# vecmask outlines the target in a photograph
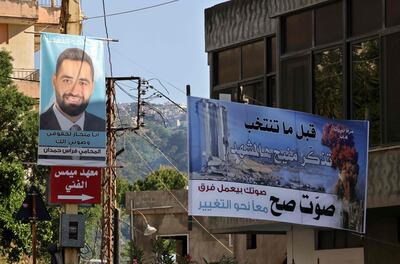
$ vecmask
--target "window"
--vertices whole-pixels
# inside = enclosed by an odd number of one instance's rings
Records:
[[[216,84],[223,84],[239,80],[240,74],[240,48],[234,48],[223,51],[217,53],[216,60],[217,68],[216,66],[217,71],[215,75],[216,79]]]
[[[268,49],[267,56],[267,72],[270,73],[276,72],[276,37],[271,37],[270,39],[269,37],[267,44],[268,42],[267,51]]]
[[[8,34],[8,25],[6,24],[1,24],[0,22],[0,44],[4,44],[2,43],[8,44],[9,37]]]
[[[389,26],[393,26],[400,25],[400,1],[398,0],[386,0],[386,26],[391,27]]]
[[[276,79],[275,75],[272,76],[268,77],[267,82],[268,80],[268,102],[267,102],[269,106],[276,107],[278,107],[277,100],[276,80]]]
[[[343,29],[342,2],[332,4],[328,5],[315,9],[315,39],[316,45],[331,43],[337,41],[343,40]]]
[[[249,104],[261,105],[265,105],[265,101],[263,100],[264,96],[263,87],[263,83],[261,82],[255,82],[257,83],[241,84],[239,88],[240,94],[240,102],[246,103]]]
[[[256,234],[246,234],[246,249],[256,249],[257,247],[257,243]]]
[[[314,54],[314,76],[313,101],[314,113],[325,117],[342,119],[344,118],[343,109],[343,69],[342,71],[343,63],[342,49],[337,48],[329,50]]]
[[[310,75],[309,71],[310,67],[310,60],[308,56],[304,56],[296,58],[282,61],[282,74],[281,99],[282,107],[294,110],[307,112],[311,112],[311,98],[312,98],[310,86]]]
[[[285,53],[290,52],[302,50],[306,49],[311,47],[312,41],[312,11],[307,11],[305,12],[288,16],[284,20],[283,27],[284,41],[284,45],[283,49]]]
[[[352,36],[360,35],[372,32],[377,30],[382,27],[382,0],[351,0],[351,17],[350,15],[351,23],[351,30]]]
[[[363,246],[363,240],[358,236],[349,232],[341,230],[318,230],[317,233],[317,242],[316,246],[317,250],[334,249],[348,248],[361,247]]]
[[[386,37],[385,41],[386,45],[385,47],[386,53],[386,86],[386,112],[386,135],[387,141],[392,142],[400,142],[400,91],[399,87],[400,79],[400,74],[398,65],[400,61],[400,32]]]
[[[252,43],[242,46],[242,79],[254,77],[264,74],[264,55],[265,45],[264,41],[260,41]]]
[[[379,65],[380,61],[379,54],[379,43],[377,39],[363,42],[352,45],[351,53],[352,63],[352,119],[370,120],[370,145],[376,145],[380,143],[380,90]]]
[[[251,104],[264,105],[277,105],[276,86],[275,78],[276,72],[276,36],[264,38],[253,42],[214,53],[212,69],[213,73],[212,88],[211,97],[215,99],[237,101]]]
[[[280,18],[281,54],[280,62],[279,97],[279,107],[301,111],[310,112],[330,118],[345,119],[370,120],[370,131],[369,142],[371,147],[384,143],[400,142],[400,92],[399,86],[400,80],[400,73],[398,65],[400,60],[400,0],[336,0],[326,4],[304,9],[301,13],[289,14]],[[275,83],[273,78],[269,79],[268,73],[266,81],[268,86],[267,97],[267,105],[274,105],[275,97],[273,87]],[[347,28],[349,33],[344,34]],[[267,64],[267,74],[269,69]]]

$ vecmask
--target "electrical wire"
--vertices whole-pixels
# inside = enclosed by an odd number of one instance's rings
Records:
[[[364,239],[364,238],[369,240],[384,244],[389,245],[395,247],[400,247],[400,245],[397,243],[392,242],[388,241],[381,240],[376,238],[374,238],[370,236],[365,235],[353,232],[350,232],[350,234],[352,234],[354,236]]]
[[[144,135],[138,134],[135,130],[135,134],[140,137],[144,140],[159,152],[161,153],[161,154],[172,167],[174,167],[175,170],[179,172],[180,170],[170,161],[172,160],[176,162],[177,164],[177,161],[173,158],[164,154],[160,148],[147,136],[145,137]]]
[[[132,80],[130,80],[136,84],[135,88],[134,86],[131,86],[127,84],[122,82],[121,84],[120,82],[120,85],[126,87],[124,88],[129,88],[131,90],[137,90],[138,82],[139,81]]]
[[[104,24],[105,28],[106,38],[109,39],[108,29],[106,15],[105,5],[105,1],[103,0],[102,1],[103,12],[104,16],[102,16],[104,19]],[[107,42],[107,47],[109,59],[110,71],[111,78],[113,75],[112,62],[111,57],[111,53],[109,41],[105,41]]]
[[[110,43],[109,41],[105,41],[107,42],[107,48],[109,61],[110,73],[111,79],[113,76],[113,69],[111,52],[110,47]],[[103,11],[104,17],[103,15],[104,20],[104,24],[106,36],[107,39],[109,39],[109,36],[107,23],[106,14],[105,2],[106,1],[102,0],[102,5]],[[120,124],[122,124],[122,121],[120,117],[120,111],[117,103],[115,99],[114,104],[114,105],[117,111],[117,117]],[[116,98],[115,94],[115,90],[113,90],[112,93],[113,93],[113,97]]]
[[[145,106],[156,112],[161,118],[163,122],[165,128],[166,126],[167,128],[167,122],[169,125],[169,123],[168,119],[165,118],[160,110],[150,104],[145,102],[144,106]]]
[[[178,104],[171,99],[167,96],[154,87],[152,86],[149,87],[157,91],[158,93],[169,101],[180,109],[184,112],[185,112],[186,114],[187,110],[183,108]]]
[[[159,81],[157,82],[165,89],[168,94],[169,94],[169,91],[168,90],[161,81],[157,78],[152,78],[148,80],[149,82],[153,80]]]
[[[167,157],[167,155],[163,153],[161,149],[152,141],[150,137],[149,137],[145,134],[141,135],[137,133],[135,133],[145,139],[145,141],[146,141],[151,145],[157,150],[158,150],[163,157],[175,168],[175,170],[179,172],[179,169],[169,160],[172,159],[175,161],[176,160],[170,157]]]
[[[154,8],[170,4],[180,1],[178,0],[173,0],[171,1],[165,2],[154,5],[144,7],[136,9],[125,11],[115,13],[99,15],[99,16],[88,17],[84,17],[83,20],[97,19],[98,18],[115,16],[125,14],[132,13],[140,11]]]
[[[209,231],[208,230],[205,226],[202,225],[196,217],[192,216],[193,220],[208,234],[214,239],[224,248],[231,254],[233,255],[233,251],[228,248],[230,247],[227,246]],[[188,212],[188,210],[182,202],[175,196],[162,179],[160,179],[160,183],[163,185],[166,190],[180,206],[184,209],[187,214]],[[134,150],[142,161],[147,164],[148,168],[154,173],[154,171],[148,164],[148,163],[136,149],[134,147]],[[173,165],[175,169],[177,168]]]
[[[115,85],[122,91],[132,99],[134,100],[138,100],[136,99],[138,98],[132,95],[127,91],[117,82],[115,82]],[[117,102],[116,104],[117,112],[118,113],[118,117],[120,124],[122,124],[122,120],[120,116],[120,113]]]
[[[159,75],[141,65],[137,64],[137,60],[135,60],[122,52],[119,51],[114,47],[111,49],[122,58],[126,60],[127,60],[140,69],[149,73],[155,76]],[[167,84],[181,93],[185,95],[186,95],[186,92],[170,82],[164,79],[156,78],[163,81]]]
[[[119,122],[120,125],[123,125],[120,113],[120,111],[117,100],[116,101],[116,96],[114,95],[115,100],[114,101],[114,105],[117,111],[117,118]],[[114,83],[117,85],[117,82]]]
[[[121,86],[120,84],[116,83],[115,83],[118,88],[121,88],[119,89],[131,98],[131,99],[136,100],[137,100],[137,97],[136,97],[132,95]]]

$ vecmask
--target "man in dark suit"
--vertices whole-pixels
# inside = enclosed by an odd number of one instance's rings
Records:
[[[52,78],[52,82],[55,92],[56,99],[53,105],[40,115],[40,130],[70,130],[77,131],[81,130],[90,131],[105,131],[105,120],[87,112],[86,109],[94,88],[94,70],[91,58],[82,50],[78,48],[70,48],[63,51],[58,58],[56,66],[56,71]]]

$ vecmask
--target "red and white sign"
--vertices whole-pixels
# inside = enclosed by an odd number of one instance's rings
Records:
[[[56,203],[95,204],[101,202],[101,168],[87,167],[61,167],[57,166],[51,168],[50,183],[50,203]]]

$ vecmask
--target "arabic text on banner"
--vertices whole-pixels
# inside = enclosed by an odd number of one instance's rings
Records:
[[[102,41],[83,36],[61,34],[43,33],[41,37],[40,115],[38,160],[38,164],[43,165],[96,167],[106,167],[106,104],[104,54],[104,45]]]
[[[336,228],[352,230],[358,232],[365,232],[366,191],[367,181],[368,137],[368,121],[333,120],[310,114],[301,112],[192,97],[188,97],[189,121],[189,172],[190,176],[189,205],[189,213],[193,215],[240,217]]]

